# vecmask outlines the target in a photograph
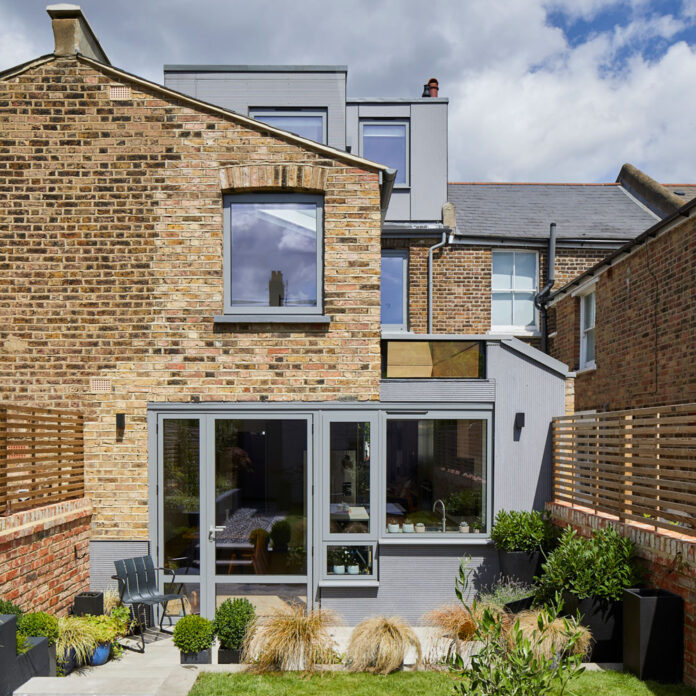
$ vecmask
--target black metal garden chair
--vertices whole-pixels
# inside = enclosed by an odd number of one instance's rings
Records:
[[[178,593],[159,593],[158,588],[158,580],[157,571],[161,570],[171,575],[171,583],[176,583],[175,572],[170,568],[155,568],[151,556],[143,556],[115,561],[116,574],[112,577],[117,580],[120,599],[123,604],[131,607],[135,619],[139,627],[142,646],[141,652],[145,652],[145,630],[147,622],[146,610],[159,604],[162,605],[162,613],[159,624],[159,631],[163,632],[162,624],[165,617],[165,606],[170,601],[181,600],[183,616],[186,614],[185,605],[185,595]],[[169,619],[171,626],[171,615]]]

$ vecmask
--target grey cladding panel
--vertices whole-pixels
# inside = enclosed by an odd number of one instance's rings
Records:
[[[447,139],[447,105],[440,103],[418,103],[411,106],[411,219],[416,220],[440,220],[442,216],[442,207],[447,199],[447,168],[448,164]]]
[[[443,379],[433,380],[419,379],[421,380],[383,380],[380,385],[380,400],[384,402],[479,402],[495,402],[496,386],[494,380],[447,380]]]
[[[108,588],[116,588],[116,582],[110,578],[115,574],[114,561],[134,557],[147,555],[149,551],[149,542],[145,541],[90,541],[90,590],[95,591],[102,591]]]

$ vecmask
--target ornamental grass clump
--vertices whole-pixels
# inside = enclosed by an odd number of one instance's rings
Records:
[[[520,612],[514,618],[514,622],[518,627],[523,637],[528,640],[534,653],[538,658],[553,659],[567,654],[585,657],[589,652],[592,641],[590,631],[585,627],[578,624],[577,619],[572,617],[564,618],[556,616],[545,609]],[[514,647],[514,636],[509,632],[508,637],[508,647]],[[570,637],[575,637],[571,644]]]
[[[334,643],[328,631],[329,627],[337,624],[336,614],[328,610],[306,610],[304,606],[297,604],[288,606],[276,609],[267,616],[257,618],[246,633],[242,655],[244,662],[253,662],[252,671],[258,672],[281,671],[313,671],[317,664],[327,664],[335,661]]]
[[[462,604],[454,604],[441,606],[425,614],[423,618],[425,623],[440,630],[442,637],[460,641],[472,640],[484,611],[488,609],[493,613],[500,616],[503,621],[507,622],[508,618],[502,607],[495,604],[483,601],[479,601],[470,606],[466,606]]]
[[[348,668],[355,672],[369,672],[377,674],[388,674],[402,668],[406,654],[407,649],[411,647],[415,648],[417,656],[417,665],[422,662],[422,652],[420,642],[412,628],[402,619],[398,617],[387,618],[379,616],[366,619],[361,622],[353,629],[347,651]]]
[[[56,643],[56,654],[58,662],[69,662],[73,652],[77,664],[81,665],[89,663],[99,643],[99,632],[96,625],[86,617],[72,616],[58,618],[58,627],[59,631]]]

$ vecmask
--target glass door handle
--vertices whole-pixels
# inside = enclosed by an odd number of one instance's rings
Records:
[[[224,531],[225,527],[224,525],[222,526],[212,526],[210,527],[208,537],[210,541],[214,541],[216,538],[217,533]]]

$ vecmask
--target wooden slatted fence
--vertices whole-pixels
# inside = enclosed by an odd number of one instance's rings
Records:
[[[574,504],[618,516],[621,521],[637,521],[681,533],[696,536],[696,404],[677,405],[555,418],[553,424],[554,465],[553,470],[553,488],[555,501]]]
[[[84,459],[83,416],[79,413],[71,411],[12,406],[0,406],[0,515],[6,515],[53,503],[84,496]]]

